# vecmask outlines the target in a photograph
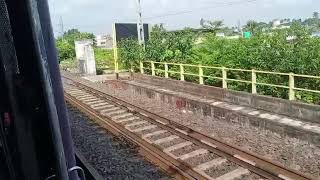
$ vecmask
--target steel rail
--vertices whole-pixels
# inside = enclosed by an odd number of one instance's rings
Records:
[[[106,92],[101,89],[98,89],[91,84],[82,80],[82,82],[77,81],[69,77],[63,77],[72,81],[80,88],[86,91],[88,91],[100,97],[112,102],[118,106],[124,108],[138,116],[151,122],[165,129],[167,129],[176,134],[182,137],[191,141],[200,146],[204,147],[212,152],[225,157],[239,165],[249,169],[251,171],[264,177],[271,179],[317,179],[309,175],[303,174],[295,170],[289,169],[276,162],[269,160],[251,152],[249,152],[238,147],[225,143],[218,139],[211,137],[180,124],[151,112],[132,104],[110,95]]]
[[[156,164],[165,171],[171,176],[177,179],[206,179],[203,176],[195,171],[185,163],[175,159],[164,153],[161,149],[156,147],[148,142],[144,140],[137,135],[124,128],[120,125],[107,118],[100,115],[95,111],[89,108],[84,104],[78,101],[69,95],[66,94],[65,97],[68,102],[73,106],[77,108],[91,118],[97,123],[101,126],[109,131],[116,136],[122,136],[140,147],[139,152],[148,159],[152,162]]]

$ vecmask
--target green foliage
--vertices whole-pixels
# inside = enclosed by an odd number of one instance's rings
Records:
[[[125,39],[119,43],[119,49],[120,61],[127,67],[133,66],[134,67],[139,67],[139,61],[144,60],[162,61],[181,62],[187,62],[187,60],[192,53],[192,50],[196,35],[196,34],[189,29],[181,30],[183,31],[168,32],[161,26],[156,26],[152,29],[150,40],[146,44],[145,49],[138,44],[137,40],[131,39]]]
[[[94,48],[94,50],[96,61],[96,66],[98,74],[102,74],[104,70],[111,69],[115,68],[114,67],[114,62],[113,51],[109,49]]]
[[[269,25],[265,24],[253,22],[248,22],[247,27],[250,31],[254,32],[254,36],[248,40],[243,38],[237,39],[218,38],[214,33],[204,33],[200,36],[192,31],[187,29],[182,31],[168,32],[161,26],[157,26],[153,29],[150,40],[146,44],[145,51],[135,40],[126,40],[121,43],[121,59],[128,64],[133,64],[137,65],[138,60],[145,60],[199,64],[213,66],[223,66],[232,68],[251,69],[263,70],[267,71],[314,75],[319,77],[320,67],[320,38],[311,37],[309,29],[297,21],[291,24],[291,28],[275,30],[268,32],[263,32],[261,27]],[[258,74],[258,82],[288,86],[288,76],[270,75]],[[271,95],[277,97],[284,98],[288,98],[288,90],[281,88],[275,88],[259,85],[258,90],[259,94]],[[296,87],[316,90],[320,90],[320,80],[295,77],[295,83]],[[320,104],[320,95],[316,94],[297,91],[296,95],[297,99],[306,102]],[[251,81],[251,73],[247,73],[235,71],[228,71],[228,78]],[[229,82],[229,89],[251,92],[251,84],[235,82]],[[221,87],[222,83],[221,80],[210,78],[205,78],[205,83],[207,84]],[[204,74],[217,77],[221,77],[221,71],[212,69],[210,70],[205,70]],[[185,80],[190,81],[197,82],[199,78],[186,75]],[[185,69],[185,72],[197,74],[198,72],[197,68]],[[177,69],[170,69],[175,71],[179,71],[178,67],[174,67]],[[174,78],[179,78],[174,75],[170,75]],[[199,38],[201,43],[194,43],[199,41]],[[163,73],[157,74],[163,76]],[[158,68],[165,68],[159,66]]]
[[[64,33],[64,34],[62,38],[64,39],[70,44],[74,46],[74,41],[83,40],[89,39],[94,40],[95,38],[94,34],[85,32],[81,32],[77,29],[71,29]]]
[[[142,61],[144,56],[144,51],[143,47],[139,45],[138,41],[133,39],[124,39],[126,40],[122,40],[119,44],[119,59],[124,66],[124,67],[128,69],[132,67],[138,67],[140,61]]]
[[[61,62],[60,65],[61,69],[65,70],[66,71],[71,70],[76,68],[77,66],[75,59],[68,59],[66,60]]]
[[[79,40],[90,39],[94,40],[95,38],[95,36],[91,33],[81,32],[76,29],[71,29],[64,33],[65,34],[61,37],[57,38],[56,43],[57,48],[58,52],[59,61],[63,61],[73,59],[75,58],[75,41]]]
[[[63,39],[62,38],[58,38],[56,42],[56,44],[58,51],[58,55],[59,61],[62,61],[72,59],[75,57],[75,50],[74,46],[73,46]]]

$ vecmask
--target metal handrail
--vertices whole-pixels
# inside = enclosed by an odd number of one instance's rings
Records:
[[[281,88],[289,90],[289,100],[295,100],[295,91],[302,91],[316,93],[320,94],[320,90],[315,90],[295,87],[295,77],[299,77],[311,79],[320,79],[320,76],[305,75],[301,74],[287,73],[275,72],[258,70],[252,69],[253,70],[235,68],[231,68],[215,66],[208,66],[188,64],[178,63],[159,62],[149,61],[140,62],[140,73],[144,74],[144,69],[148,69],[151,70],[153,76],[156,76],[156,72],[164,72],[166,78],[169,78],[169,74],[180,74],[180,80],[183,81],[185,80],[185,75],[191,76],[195,76],[199,78],[199,84],[204,84],[204,78],[218,79],[222,80],[222,86],[224,89],[228,89],[228,82],[238,82],[250,84],[252,85],[252,93],[257,95],[257,85],[273,87]],[[288,76],[288,86],[284,85],[275,84],[260,82],[257,81],[257,74],[268,74],[280,76]],[[251,80],[236,79],[228,78],[228,73],[233,71],[244,72],[251,73]],[[204,69],[216,69],[221,71],[221,77],[217,77],[208,75],[204,75]],[[185,72],[185,67],[194,67],[198,68],[198,74],[191,73],[189,72]],[[174,66],[178,66],[181,71],[174,71],[169,69],[169,65]],[[150,63],[151,68],[145,68],[143,63]],[[156,65],[164,65],[164,69],[159,69],[160,67],[156,68],[155,64]]]

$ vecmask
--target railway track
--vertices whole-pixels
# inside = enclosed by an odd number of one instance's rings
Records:
[[[265,159],[253,154],[237,148],[201,133],[147,111],[136,106],[109,95],[101,91],[92,84],[82,83],[71,78],[64,77],[65,81],[64,85],[66,98],[69,103],[81,110],[102,126],[117,135],[122,135],[140,146],[143,154],[150,160],[157,164],[175,178],[180,179],[217,179],[221,180],[236,179],[317,179],[293,170],[288,169],[278,164]]]

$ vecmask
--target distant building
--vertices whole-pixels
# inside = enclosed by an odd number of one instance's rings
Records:
[[[81,41],[75,41],[75,46],[76,56],[78,67],[79,73],[85,75],[96,75],[96,68],[94,52],[93,47],[93,41],[91,40],[83,40]]]
[[[225,33],[221,32],[215,34],[217,35],[215,36],[220,37],[225,37]]]
[[[113,48],[113,40],[111,36],[109,35],[99,35],[97,36],[96,37],[96,46],[100,48],[111,49]]]
[[[320,37],[320,32],[313,32],[311,36],[314,37]]]
[[[272,29],[286,29],[290,28],[290,21],[286,20],[281,20],[275,19],[277,20],[273,20],[272,27]]]
[[[281,24],[281,20],[275,19],[274,21],[273,19],[272,27],[275,28],[279,27]]]

